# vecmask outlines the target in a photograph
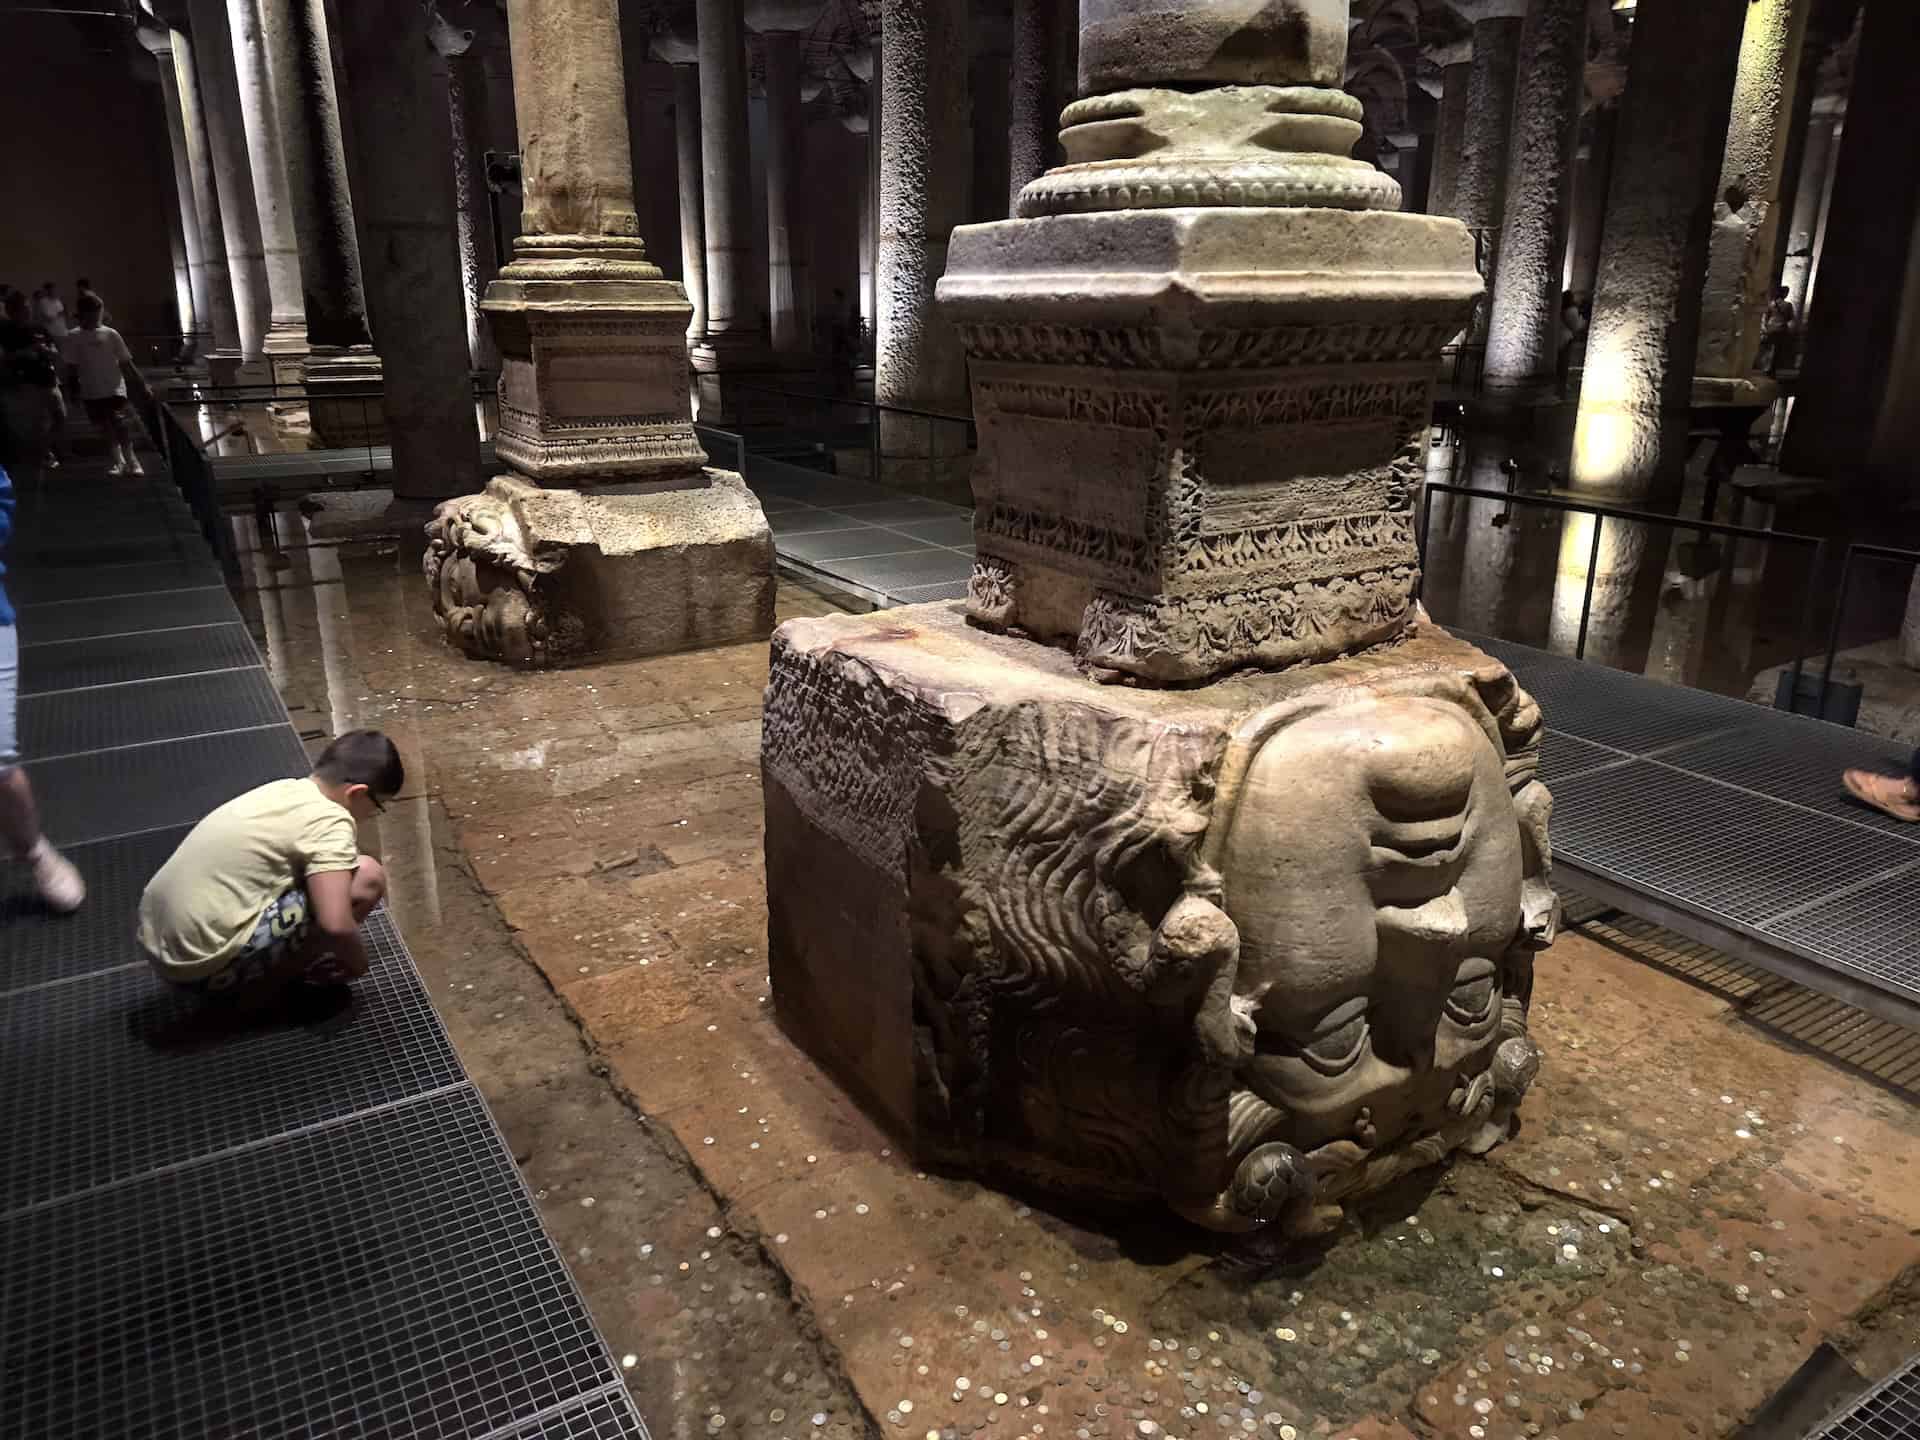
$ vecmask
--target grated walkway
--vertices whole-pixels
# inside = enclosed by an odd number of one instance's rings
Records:
[[[189,511],[163,478],[111,481],[98,463],[74,462],[21,499],[6,582],[20,615],[22,741],[49,833],[87,874],[89,902],[75,917],[52,918],[32,898],[22,866],[0,865],[0,1410],[0,1436],[174,1436],[643,1437],[647,1432],[486,1108],[462,1067],[385,910],[364,927],[373,965],[340,1014],[209,1033],[148,970],[130,939],[134,906],[147,879],[201,814],[249,786],[306,771],[308,759]]]
[[[1553,830],[1556,874],[1576,889],[1760,967],[1908,1026],[1920,1027],[1920,826],[1905,825],[1854,801],[1839,783],[1842,769],[1857,766],[1904,772],[1911,754],[1904,746],[1858,731],[1553,655],[1511,642],[1469,637],[1508,665],[1539,702],[1548,723],[1542,774],[1556,797]]]

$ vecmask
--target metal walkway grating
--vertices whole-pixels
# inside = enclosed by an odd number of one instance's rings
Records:
[[[51,917],[34,901],[22,866],[0,863],[0,1382],[0,1436],[403,1436],[644,1440],[646,1430],[481,1098],[466,1077],[397,932],[383,910],[366,922],[370,972],[330,1011],[213,1028],[149,971],[130,934],[138,893],[195,819],[241,789],[306,770],[307,756],[188,514],[159,479],[108,481],[70,464],[41,495],[22,497],[7,582],[19,605],[23,663],[22,732],[48,829],[87,875],[90,900],[74,917]]]
[[[1839,781],[1849,765],[1903,771],[1911,752],[1879,737],[1561,657],[1508,642],[1468,637],[1507,664],[1540,703],[1549,727],[1542,769],[1556,799],[1553,826],[1556,866],[1573,886],[1751,963],[1906,1025],[1920,1027],[1920,831],[1850,800]]]
[[[1807,1440],[1911,1440],[1920,1434],[1920,1357],[1915,1357],[1810,1435]]]

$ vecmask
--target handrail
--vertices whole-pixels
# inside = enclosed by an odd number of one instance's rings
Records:
[[[1584,660],[1604,526],[1608,519],[1766,542],[1778,541],[1814,547],[1806,593],[1801,602],[1799,636],[1794,649],[1791,693],[1797,700],[1807,648],[1812,637],[1814,586],[1830,544],[1825,538],[1769,529],[1564,499],[1551,495],[1516,490],[1494,490],[1429,480],[1423,486],[1416,542],[1423,565],[1419,586],[1424,589],[1424,564],[1429,546],[1432,494],[1439,492],[1496,501],[1507,506],[1517,503],[1559,512],[1594,516],[1574,659]],[[1828,678],[1824,676],[1819,700],[1821,714],[1825,709]],[[1831,672],[1831,647],[1826,671]]]
[[[1824,714],[1845,615],[1846,598],[1851,582],[1854,560],[1859,555],[1920,565],[1920,551],[1860,542],[1851,542],[1846,549],[1829,629],[1828,644],[1823,664],[1819,704],[1820,712]]]
[[[1557,511],[1595,515],[1605,518],[1762,540],[1780,539],[1795,543],[1817,546],[1826,543],[1823,538],[1789,531],[1773,530],[1587,502],[1567,500],[1538,492],[1493,490],[1428,480],[1424,487],[1427,492],[1437,491],[1505,502],[1515,501]]]

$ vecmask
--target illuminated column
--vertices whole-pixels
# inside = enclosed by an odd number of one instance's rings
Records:
[[[1472,72],[1470,43],[1462,43],[1432,57],[1443,68],[1434,143],[1435,148],[1426,213],[1434,215],[1452,215],[1457,201],[1458,181],[1466,128],[1467,108]]]
[[[1480,271],[1491,291],[1497,272],[1500,231],[1505,205],[1509,147],[1525,0],[1483,0],[1476,5],[1454,7],[1477,18],[1473,30],[1473,56],[1460,161],[1449,213],[1474,231]],[[1490,309],[1484,300],[1476,309],[1472,330],[1475,340],[1485,341]]]
[[[1801,69],[1800,60],[1812,0],[1752,0],[1746,14],[1710,240],[1696,369],[1698,375],[1742,379],[1752,375],[1761,346],[1761,322],[1774,281],[1784,164]]]
[[[1806,323],[1823,226],[1835,171],[1835,161],[1846,106],[1844,96],[1823,96],[1814,101],[1808,121],[1781,277],[1802,327]]]
[[[812,328],[811,278],[806,260],[804,148],[800,93],[802,49],[805,37],[821,13],[820,0],[748,0],[745,17],[747,26],[762,37],[767,146],[765,158],[768,254],[768,305],[773,349],[784,354],[804,354],[811,350]]]
[[[201,320],[213,345],[210,354],[221,354],[223,358],[240,354],[241,342],[212,155],[192,42],[182,31],[170,31],[170,47],[196,216],[200,233],[207,301]]]
[[[1677,489],[1685,456],[1707,242],[1746,0],[1696,0],[1688,5],[1648,5],[1639,11],[1618,137],[1584,377],[1576,424],[1570,481],[1573,491],[1600,501],[1635,504]],[[1589,659],[1636,664],[1651,625],[1649,585],[1657,591],[1664,537],[1641,526],[1612,523],[1603,528],[1586,652]],[[1588,576],[1592,521],[1569,516],[1555,588],[1552,644],[1565,653],[1574,649]]]
[[[173,47],[179,33],[143,26],[136,33],[140,44],[156,59],[171,151],[190,302],[181,309],[182,329],[204,349],[212,316],[202,229],[196,206],[193,176]]]
[[[307,350],[298,249],[293,230],[291,206],[272,91],[271,68],[258,0],[225,0],[263,258],[269,317],[263,344],[276,383],[299,383],[299,359]]]
[[[1911,120],[1914,74],[1920,66],[1920,6],[1878,3],[1867,6],[1835,173],[1798,393],[1781,460],[1782,469],[1855,481],[1868,479],[1884,487],[1887,502],[1903,505],[1914,492],[1913,459],[1920,447],[1920,349],[1912,338],[1920,332],[1920,168],[1915,165]]]
[[[651,48],[655,58],[672,66],[674,91],[673,108],[677,170],[682,279],[692,311],[688,332],[689,343],[697,343],[705,332],[707,315],[704,210],[701,145],[701,100],[697,44],[692,36],[664,29],[654,34]]]
[[[1573,162],[1584,92],[1587,22],[1587,0],[1532,0],[1525,20],[1497,268],[1493,278],[1484,378],[1487,391],[1506,394],[1550,388],[1555,380],[1564,252],[1568,229]]]
[[[253,187],[252,169],[225,3],[220,0],[189,0],[204,119],[235,307],[237,347],[233,357],[242,364],[261,361],[271,313],[266,263]]]

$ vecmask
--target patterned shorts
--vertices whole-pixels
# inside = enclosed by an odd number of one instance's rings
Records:
[[[311,933],[308,895],[297,884],[279,895],[264,908],[245,944],[224,969],[189,983],[189,988],[212,995],[234,995],[295,979],[317,984],[337,983],[346,979],[331,954],[315,957],[296,970],[300,962],[299,952],[308,944]]]

